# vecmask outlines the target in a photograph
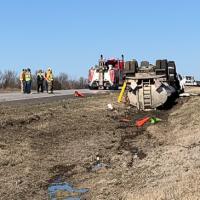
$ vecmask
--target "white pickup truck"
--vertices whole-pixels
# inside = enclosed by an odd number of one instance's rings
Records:
[[[185,83],[185,86],[197,86],[198,85],[194,77],[195,76],[183,76],[183,79]]]

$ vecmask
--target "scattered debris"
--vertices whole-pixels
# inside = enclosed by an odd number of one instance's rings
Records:
[[[183,93],[179,94],[179,97],[189,97],[191,95],[188,93]]]
[[[179,94],[179,97],[185,97],[196,96],[200,96],[200,94],[192,93],[183,93]]]
[[[130,122],[132,120],[125,118],[121,119],[120,118],[120,122]]]
[[[78,91],[75,91],[74,94],[75,97],[84,97],[86,96],[82,93]]]
[[[114,106],[113,108],[112,104],[108,104],[107,106],[109,110],[114,110]]]
[[[110,165],[103,163],[100,159],[99,154],[98,156],[97,154],[96,159],[93,164],[91,164],[88,168],[87,166],[87,170],[91,172],[95,172],[99,170],[103,169],[107,168],[106,169],[110,167]]]
[[[192,93],[190,93],[190,96],[200,96],[200,94]]]
[[[89,191],[88,189],[77,189],[73,187],[73,186],[66,182],[62,182],[64,183],[55,183],[51,184],[48,188],[48,192],[50,200],[58,200],[62,199],[69,200],[81,200],[81,196]]]
[[[94,172],[99,170],[103,168],[107,168],[109,166],[107,164],[101,163],[97,163],[97,164],[92,166],[91,171],[93,171]]]
[[[143,126],[145,123],[150,122],[151,124],[155,124],[163,120],[159,119],[161,118],[151,117],[145,117],[136,121],[136,125],[138,128]]]
[[[150,117],[145,117],[136,121],[136,125],[137,127],[141,127],[150,120]]]
[[[161,118],[152,117],[151,119],[150,117],[150,122],[151,124],[155,124],[163,120],[159,119]]]
[[[200,94],[192,93],[190,93],[190,96],[200,96]]]

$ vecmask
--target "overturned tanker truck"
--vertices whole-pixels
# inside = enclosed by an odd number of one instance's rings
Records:
[[[136,107],[140,110],[144,110],[155,109],[162,106],[168,105],[174,101],[183,90],[180,84],[180,77],[176,71],[176,66],[174,61],[161,60],[157,60],[155,65],[150,64],[148,61],[142,61],[139,67],[137,60],[134,60],[125,62],[124,74],[126,78],[127,96],[128,100],[129,100],[130,104]]]

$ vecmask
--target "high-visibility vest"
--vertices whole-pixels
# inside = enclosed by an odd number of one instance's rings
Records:
[[[41,74],[40,72],[36,75],[38,76],[40,80],[44,80],[44,76],[42,72]]]
[[[53,81],[53,76],[52,72],[49,72],[48,70],[46,78],[48,82],[49,81]]]
[[[26,72],[25,75],[25,81],[31,81],[31,73],[30,72]]]

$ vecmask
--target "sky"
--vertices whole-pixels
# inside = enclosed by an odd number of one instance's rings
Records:
[[[200,17],[200,0],[92,0],[0,0],[0,71],[10,69],[19,72],[22,68],[31,67],[32,71],[39,69],[45,69],[50,65],[55,73],[65,72],[72,78],[87,77],[88,69],[97,63],[101,53],[107,58],[113,57],[120,58],[123,53],[126,60],[137,59],[138,61],[147,60],[154,64],[156,59],[162,59],[175,60],[178,72],[184,75],[195,75],[196,79],[200,79],[200,27],[199,23]]]

